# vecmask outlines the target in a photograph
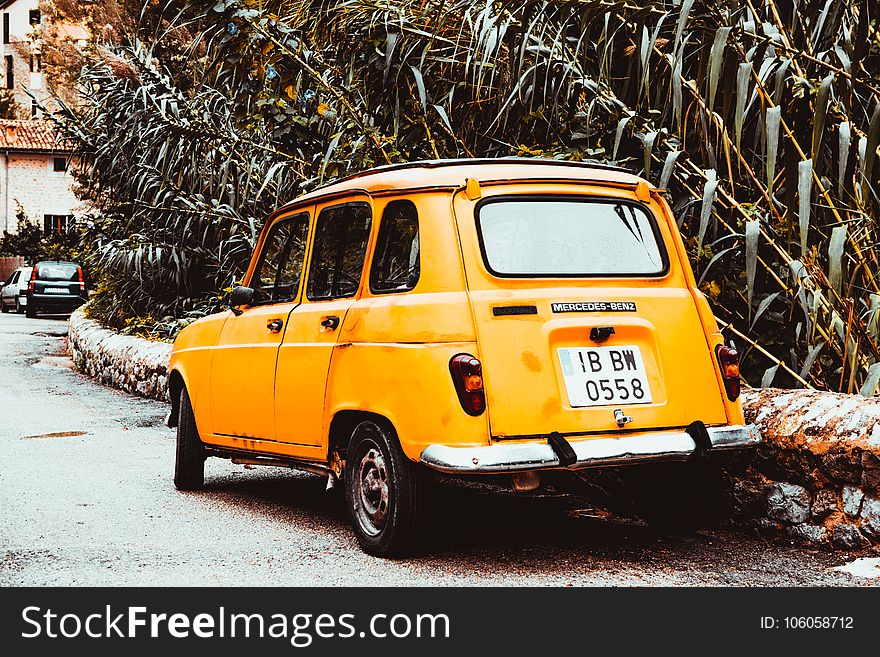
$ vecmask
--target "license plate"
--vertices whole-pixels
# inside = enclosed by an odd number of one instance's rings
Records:
[[[570,405],[576,407],[651,403],[652,398],[644,364],[639,347],[633,346],[557,348]]]
[[[53,287],[49,287],[45,289],[45,293],[50,294],[68,294],[69,290],[66,288]]]

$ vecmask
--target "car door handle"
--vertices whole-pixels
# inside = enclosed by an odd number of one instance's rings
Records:
[[[340,320],[338,316],[329,316],[321,319],[321,325],[325,328],[331,331],[335,330],[339,327]]]
[[[283,326],[283,320],[279,319],[273,319],[266,324],[267,328],[270,332],[275,333],[280,332]]]

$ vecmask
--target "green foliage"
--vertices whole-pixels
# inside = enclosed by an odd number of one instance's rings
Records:
[[[182,317],[208,311],[219,291],[241,274],[262,219],[276,204],[331,177],[377,164],[426,158],[517,155],[617,161],[668,189],[702,290],[710,297],[725,334],[745,346],[744,375],[752,385],[807,385],[873,394],[877,379],[867,374],[880,359],[877,163],[880,140],[880,33],[876,3],[694,0],[629,3],[612,0],[505,0],[477,3],[467,0],[336,0],[319,3],[285,0],[198,0],[179,10],[169,5],[166,31],[145,31],[86,65],[81,77],[83,104],[68,108],[59,119],[86,164],[81,187],[104,213],[90,236],[95,264],[112,283],[111,296],[133,316]],[[166,48],[175,25],[184,26],[193,39],[157,61],[156,48]]]
[[[0,119],[18,119],[21,113],[13,92],[8,89],[0,89]]]
[[[22,256],[26,263],[32,264],[41,260],[62,260],[77,261],[81,254],[80,249],[80,236],[78,231],[70,231],[66,233],[58,233],[44,234],[43,230],[27,218],[22,207],[18,205],[16,216],[17,222],[17,229],[15,233],[4,231],[0,240],[0,256]]]

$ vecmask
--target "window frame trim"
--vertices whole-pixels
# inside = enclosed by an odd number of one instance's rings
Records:
[[[474,206],[474,222],[483,266],[492,277],[503,279],[603,279],[611,280],[626,279],[659,280],[667,277],[671,271],[671,263],[668,249],[662,234],[657,217],[648,205],[637,200],[623,197],[600,195],[583,195],[559,193],[552,194],[542,193],[533,194],[525,193],[510,193],[484,197]],[[643,273],[506,273],[496,271],[489,262],[481,224],[480,213],[483,207],[490,204],[515,201],[526,202],[561,201],[577,203],[617,203],[633,206],[641,210],[646,214],[660,254],[662,267],[659,272],[647,274]]]

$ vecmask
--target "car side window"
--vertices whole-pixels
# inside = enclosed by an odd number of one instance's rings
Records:
[[[11,284],[15,284],[18,283],[20,276],[21,272],[16,271],[13,275],[11,279]]]
[[[388,204],[383,214],[370,274],[370,288],[373,293],[405,292],[413,289],[418,281],[420,273],[420,251],[418,214],[415,206],[410,200],[395,200]]]
[[[362,202],[353,202],[326,208],[322,210],[317,220],[314,244],[311,261],[307,294],[310,300],[341,298],[353,296],[358,290],[363,269],[371,224],[372,214],[370,206]]]
[[[250,285],[255,290],[254,303],[258,304],[290,301],[296,297],[302,273],[308,233],[309,217],[308,213],[302,213],[292,217],[281,219],[273,225],[266,239]]]

